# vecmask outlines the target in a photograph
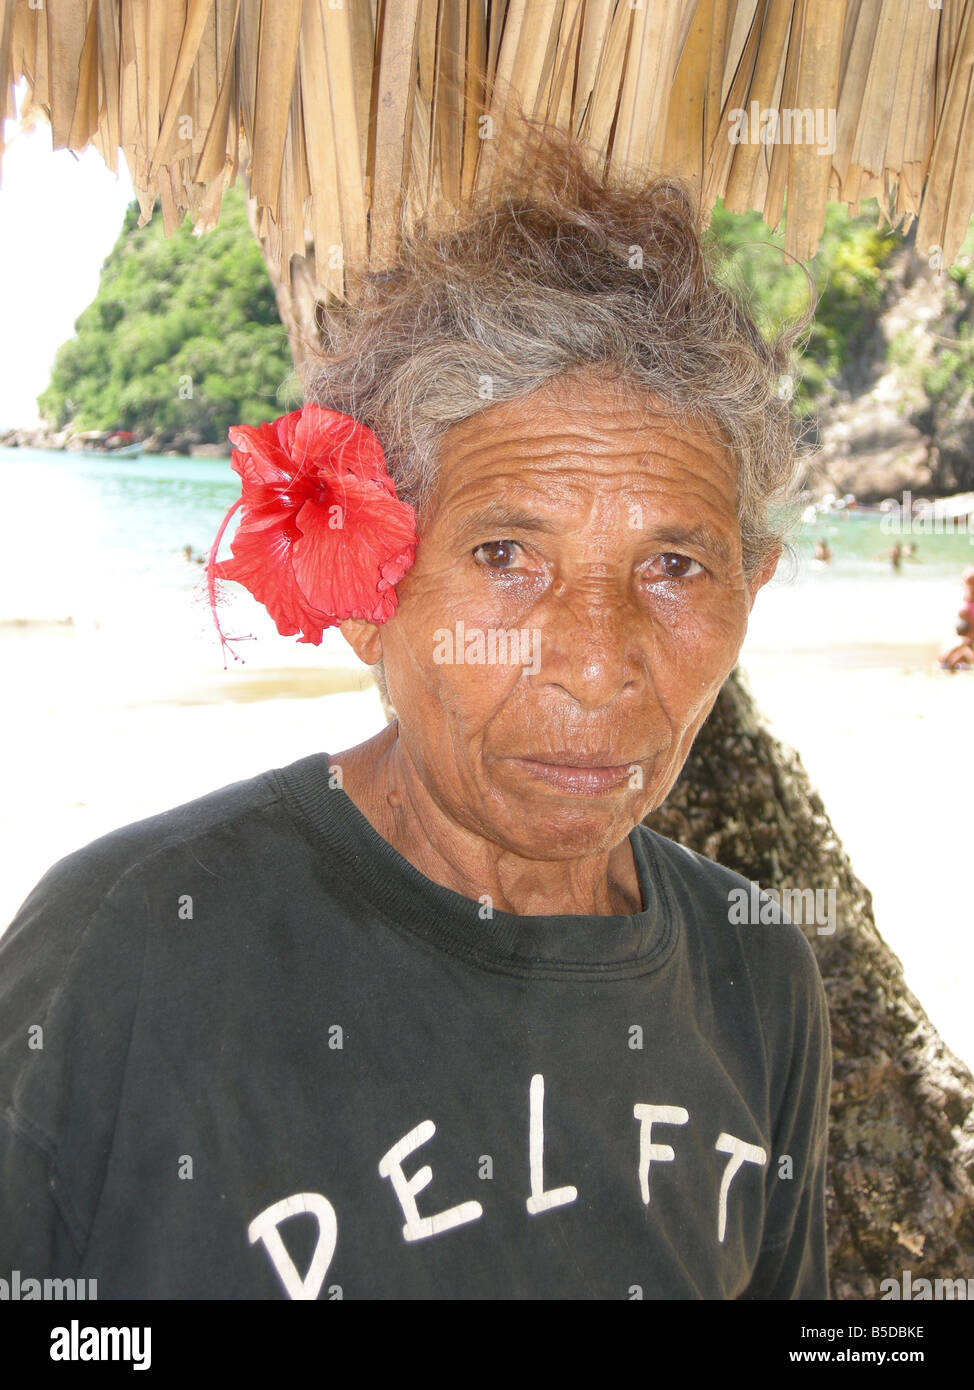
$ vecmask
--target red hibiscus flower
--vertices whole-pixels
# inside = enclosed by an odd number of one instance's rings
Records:
[[[417,538],[414,509],[397,498],[380,443],[371,430],[351,417],[311,404],[259,427],[232,426],[227,433],[234,447],[231,464],[242,480],[242,495],[225,516],[212,546],[207,566],[210,603],[222,643],[228,644],[216,616],[215,578],[242,583],[267,609],[282,635],[301,634],[299,641],[320,644],[323,629],[353,617],[383,624],[398,606],[394,587],[413,563]],[[231,543],[232,560],[217,562],[216,555],[228,522],[239,507],[243,515]]]

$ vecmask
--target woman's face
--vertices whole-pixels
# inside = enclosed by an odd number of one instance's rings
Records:
[[[610,849],[664,799],[738,654],[754,594],[774,569],[774,558],[750,585],[744,579],[736,504],[736,466],[718,444],[679,427],[609,384],[580,378],[492,408],[448,430],[441,451],[441,487],[421,522],[416,562],[399,586],[396,617],[375,631],[370,661],[382,655],[402,745],[438,807],[456,822],[500,847],[530,858],[567,859]]]

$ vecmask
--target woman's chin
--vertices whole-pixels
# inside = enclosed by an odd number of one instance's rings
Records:
[[[577,776],[578,769],[549,765],[541,772],[513,766],[495,770],[489,800],[499,835],[515,852],[538,859],[569,859],[606,851],[623,840],[645,814],[646,792],[632,784],[630,776],[618,777],[612,772]],[[493,838],[486,824],[480,830]]]

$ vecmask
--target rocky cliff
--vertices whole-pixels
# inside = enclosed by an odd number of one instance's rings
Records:
[[[808,482],[814,495],[854,493],[861,502],[877,502],[909,489],[917,496],[974,490],[974,392],[963,380],[971,346],[972,298],[966,283],[972,256],[960,257],[961,280],[938,268],[936,257],[919,256],[909,237],[890,261],[882,307],[865,329],[816,413],[817,446]]]

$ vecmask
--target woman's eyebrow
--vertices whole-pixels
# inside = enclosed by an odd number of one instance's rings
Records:
[[[733,547],[725,537],[708,526],[700,525],[684,526],[662,522],[643,528],[643,535],[654,543],[677,546],[689,544],[703,549],[715,555],[718,560],[727,565],[734,561]]]
[[[501,502],[492,502],[466,516],[457,529],[457,538],[463,540],[488,530],[498,533],[508,530],[514,530],[543,533],[556,533],[560,528],[553,519],[543,517],[537,513]]]

